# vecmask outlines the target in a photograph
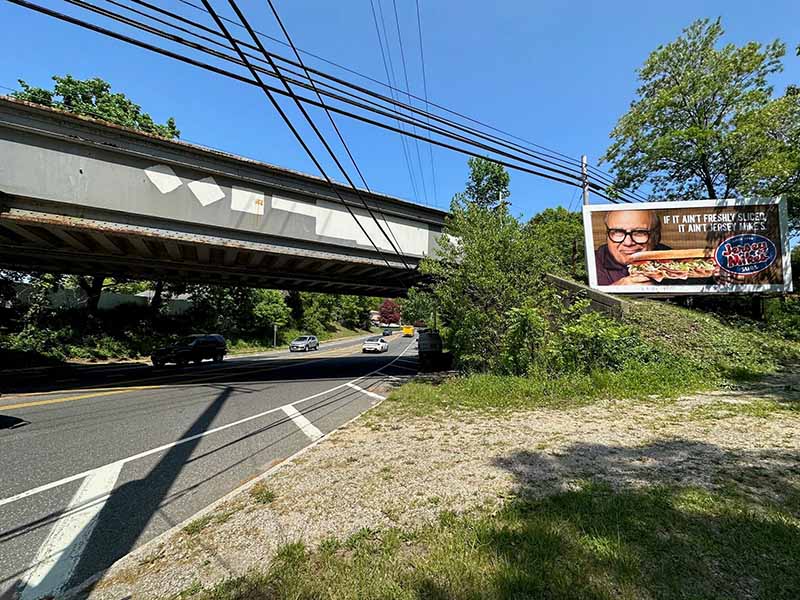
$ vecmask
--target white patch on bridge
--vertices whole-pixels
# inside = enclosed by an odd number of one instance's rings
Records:
[[[163,195],[176,189],[182,184],[182,180],[177,176],[170,166],[159,164],[145,169],[145,173],[152,184],[156,186]]]
[[[212,177],[208,177],[201,180],[189,182],[188,187],[203,207],[207,206],[224,198],[225,194]]]
[[[339,205],[332,202],[318,200],[316,204],[311,204],[289,200],[272,195],[272,208],[315,218],[315,233],[321,236],[351,240],[361,245],[372,246],[366,234],[354,223],[351,215]],[[395,218],[387,222],[378,212],[373,210],[378,221],[395,246],[399,246],[399,250],[405,254],[420,256],[427,255],[430,232],[426,226],[409,221],[403,222]],[[369,214],[365,210],[354,209],[357,219],[372,240],[380,249],[392,252],[392,246],[387,238]]]
[[[231,199],[231,209],[236,211],[249,213],[257,215],[264,215],[265,201],[264,194],[258,191],[245,189],[241,188],[233,187]]]

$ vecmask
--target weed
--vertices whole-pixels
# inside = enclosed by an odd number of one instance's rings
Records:
[[[276,495],[273,490],[267,487],[264,482],[258,482],[250,488],[250,495],[255,501],[261,504],[270,504],[276,499]]]
[[[183,529],[184,532],[189,535],[195,535],[200,532],[204,529],[211,523],[213,519],[213,515],[209,514],[194,520],[187,524]]]

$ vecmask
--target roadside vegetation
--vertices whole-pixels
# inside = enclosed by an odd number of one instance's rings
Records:
[[[577,489],[538,500],[516,500],[492,515],[460,515],[444,512],[436,524],[413,530],[363,530],[345,540],[328,539],[314,551],[299,542],[282,547],[266,572],[230,580],[193,596],[201,600],[289,598],[302,599],[329,598],[357,599],[397,598],[500,599],[530,597],[560,599],[591,598],[595,599],[688,598],[720,599],[754,597],[776,599],[793,599],[800,584],[800,543],[798,514],[776,505],[762,506],[728,491],[715,492],[689,487],[660,487],[616,492],[606,486],[584,482]]]
[[[3,368],[17,368],[60,363],[66,360],[89,361],[148,357],[154,348],[173,342],[183,336],[198,332],[219,333],[226,337],[230,353],[258,352],[273,348],[273,328],[277,326],[277,345],[282,346],[298,335],[313,333],[322,341],[372,332],[368,314],[382,302],[377,298],[262,290],[240,287],[206,286],[182,286],[181,293],[190,303],[190,309],[182,314],[170,314],[162,307],[126,304],[110,309],[89,311],[88,307],[64,308],[53,306],[50,299],[53,292],[73,285],[71,277],[29,274],[25,275],[0,272],[0,286],[4,280],[10,290],[5,308],[0,308],[3,317],[0,329],[0,354],[3,358]],[[23,300],[15,293],[19,288],[11,283],[12,277],[27,282],[31,291]],[[148,282],[126,282],[122,285],[109,278],[109,287],[146,287]]]

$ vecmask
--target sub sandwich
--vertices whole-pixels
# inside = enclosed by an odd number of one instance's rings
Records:
[[[683,279],[706,278],[713,275],[717,267],[712,249],[701,249],[664,250],[660,251],[643,251],[632,255],[633,262],[628,265],[629,275],[642,275],[657,282],[667,279]]]

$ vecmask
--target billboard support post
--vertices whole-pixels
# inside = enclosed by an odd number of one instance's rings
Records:
[[[587,157],[585,154],[581,156],[582,189],[583,191],[583,205],[589,205],[589,193],[588,176]]]

